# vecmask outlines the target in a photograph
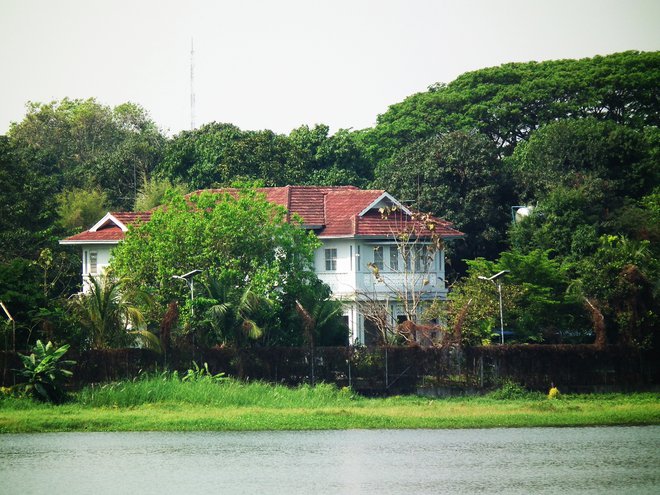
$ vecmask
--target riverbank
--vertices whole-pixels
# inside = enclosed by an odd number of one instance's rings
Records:
[[[338,389],[329,385],[293,389],[261,383],[246,384],[233,381],[214,382],[210,381],[186,382],[153,379],[91,387],[75,394],[69,403],[61,405],[38,404],[27,399],[7,398],[0,400],[0,433],[75,431],[227,431],[361,429],[413,429],[580,426],[641,425],[660,424],[660,393],[584,395],[566,395],[554,400],[540,393],[497,393],[490,396],[433,400],[417,397],[364,398],[347,389]]]

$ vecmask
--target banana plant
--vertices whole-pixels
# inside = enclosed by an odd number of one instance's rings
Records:
[[[56,348],[50,341],[45,345],[38,339],[31,354],[27,355],[19,354],[24,369],[16,370],[18,375],[23,377],[27,380],[22,386],[25,394],[39,400],[46,402],[61,403],[66,396],[63,386],[66,379],[70,378],[74,374],[65,367],[77,364],[72,360],[61,360],[69,348],[68,344]]]

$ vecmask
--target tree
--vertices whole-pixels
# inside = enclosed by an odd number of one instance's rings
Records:
[[[0,136],[0,189],[2,193],[0,197],[0,262],[8,262],[18,257],[34,259],[42,248],[51,246],[53,242],[53,224],[55,220],[54,191],[50,183],[52,179],[39,174],[30,164],[21,160],[15,145],[6,136]]]
[[[510,230],[510,241],[513,248],[526,253],[536,249],[553,252],[554,256],[569,260],[576,260],[592,254],[598,245],[603,226],[604,206],[607,200],[599,181],[592,181],[582,186],[574,188],[558,186],[539,201],[530,216],[512,226]]]
[[[237,285],[238,280],[233,280],[229,273],[225,272],[221,277],[208,277],[205,286],[207,300],[202,301],[206,305],[210,305],[206,311],[206,316],[215,334],[214,344],[220,343],[243,348],[249,340],[256,340],[262,337],[264,333],[264,325],[257,320],[267,321],[266,317],[272,308],[272,301],[265,296],[254,291],[250,285],[243,286]]]
[[[465,73],[448,84],[436,84],[429,87],[428,91],[415,94],[394,105],[378,118],[377,125],[363,137],[369,158],[378,163],[386,162],[401,149],[417,141],[429,138],[435,134],[458,130],[477,129],[492,140],[504,155],[510,154],[517,145],[542,125],[558,119],[592,117],[634,127],[657,126],[659,111],[656,89],[660,83],[660,52],[628,52],[577,60],[561,60],[506,64]]]
[[[174,190],[181,194],[185,194],[188,192],[186,187],[178,183],[174,185],[169,179],[160,179],[152,177],[151,179],[145,179],[139,190],[135,200],[134,211],[147,211],[162,205],[166,202],[166,195],[169,190]]]
[[[373,166],[366,158],[363,147],[357,138],[357,134],[347,129],[340,129],[333,135],[329,136],[329,127],[325,125],[317,125],[312,129],[305,125],[290,132],[289,139],[293,146],[295,154],[299,155],[307,176],[305,182],[310,185],[358,185],[365,184],[373,175]]]
[[[292,151],[291,144],[286,136],[276,134],[271,131],[244,131],[231,124],[210,123],[191,131],[184,131],[172,139],[168,144],[163,161],[158,168],[159,175],[174,182],[182,181],[194,189],[198,189],[221,186],[227,186],[239,179],[250,180],[261,179],[267,186],[279,186],[298,183],[303,179],[303,163]]]
[[[100,190],[68,189],[57,195],[56,199],[57,205],[58,220],[61,226],[69,232],[78,231],[89,228],[97,222],[108,210],[106,205],[108,201],[106,193]]]
[[[39,176],[49,178],[55,193],[72,188],[94,189],[99,188],[107,193],[111,207],[128,209],[133,205],[140,179],[149,175],[161,156],[164,138],[144,109],[129,102],[112,108],[99,104],[95,99],[81,100],[65,99],[47,104],[29,103],[25,120],[11,125],[8,136],[16,148],[19,159],[26,164]]]
[[[649,241],[632,241],[622,236],[601,236],[599,247],[593,255],[578,261],[573,267],[577,275],[573,283],[573,290],[602,315],[610,342],[617,342],[628,345],[647,347],[657,345],[657,330],[660,317],[660,307],[658,303],[658,289],[657,282],[660,278],[660,265],[651,250]]]
[[[478,277],[488,277],[503,270],[510,272],[502,280],[502,291],[504,314],[504,329],[513,333],[507,338],[509,342],[552,342],[579,341],[588,334],[588,326],[579,303],[566,294],[569,283],[565,268],[556,260],[551,259],[548,251],[534,250],[525,254],[513,251],[503,252],[497,261],[490,261],[480,258],[469,260],[467,274],[453,285],[448,302],[438,315],[448,318],[449,327],[455,329],[458,325],[464,343],[474,345],[489,343],[494,336],[499,337],[500,316],[498,291],[495,285]]]
[[[89,277],[89,292],[77,294],[71,301],[72,308],[79,321],[80,325],[88,332],[88,345],[94,349],[100,349],[133,346],[139,342],[145,346],[160,350],[160,344],[157,337],[146,329],[146,322],[139,306],[148,302],[150,298],[146,293],[138,291],[131,287],[127,278],[117,278],[109,271],[99,277]]]
[[[219,278],[227,277],[242,288],[249,287],[257,294],[267,297],[275,292],[286,294],[294,291],[300,282],[313,275],[310,268],[318,240],[314,235],[303,230],[297,220],[288,221],[285,209],[268,201],[253,189],[239,189],[217,194],[205,192],[184,197],[174,192],[169,194],[165,206],[155,210],[148,222],[130,228],[123,242],[116,247],[111,264],[120,276],[131,276],[136,286],[153,291],[159,306],[159,313],[172,300],[179,300],[186,309],[182,316],[190,318],[190,301],[184,284],[173,283],[172,277],[196,269],[202,270],[207,276]]]
[[[596,181],[607,200],[607,208],[612,209],[621,205],[623,196],[640,197],[649,193],[660,182],[660,170],[654,156],[658,134],[657,129],[642,130],[609,121],[603,121],[591,117],[582,119],[564,119],[546,125],[534,132],[526,142],[520,143],[506,163],[515,179],[522,201],[531,201],[541,199],[558,186],[577,188]]]
[[[454,246],[453,259],[473,258],[477,256],[495,257],[501,249],[509,219],[509,179],[497,158],[494,146],[486,137],[478,133],[461,131],[438,135],[405,148],[388,164],[380,164],[376,171],[376,185],[387,190],[399,198],[413,202],[415,208],[420,211],[429,211],[434,215],[451,221],[457,229],[466,234],[463,242]]]
[[[302,328],[302,332],[298,327],[295,332],[303,336],[307,344],[313,347],[318,346],[340,346],[347,345],[349,329],[341,320],[343,312],[343,302],[331,298],[331,292],[327,285],[319,281],[318,283],[307,285],[304,290],[299,290],[294,302],[295,311],[299,321],[297,326]]]

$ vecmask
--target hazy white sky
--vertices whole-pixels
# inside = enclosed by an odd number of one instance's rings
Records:
[[[463,72],[509,62],[586,57],[628,50],[660,51],[660,0],[169,0],[0,0],[0,133],[5,133],[11,122],[23,119],[26,101],[48,102],[55,99],[96,97],[100,102],[112,106],[128,101],[141,104],[164,131],[171,135],[190,127],[190,42],[194,37],[196,113],[196,126],[213,121],[234,123],[243,129],[270,129],[284,134],[303,124],[327,123],[333,129],[371,127],[388,106],[436,82],[450,82]]]

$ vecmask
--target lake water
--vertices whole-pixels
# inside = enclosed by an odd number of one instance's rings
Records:
[[[190,493],[263,494],[466,494],[660,494],[660,426],[644,427],[559,428],[455,430],[366,430],[310,432],[82,433],[22,434],[0,435],[0,494],[186,494]]]

